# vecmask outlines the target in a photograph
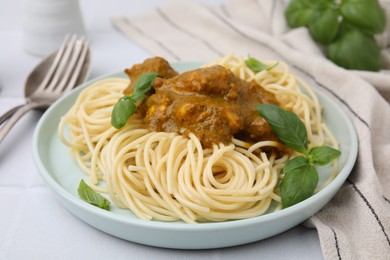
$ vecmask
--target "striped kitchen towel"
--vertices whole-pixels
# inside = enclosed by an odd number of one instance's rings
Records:
[[[188,1],[173,0],[147,14],[136,17],[114,17],[111,22],[132,41],[138,44],[154,55],[162,56],[171,61],[208,61],[232,53],[238,53],[264,59],[282,60],[290,64],[292,70],[310,84],[317,85],[337,99],[342,107],[349,113],[357,130],[359,142],[359,155],[353,171],[345,184],[327,206],[306,221],[304,225],[317,228],[324,257],[328,259],[390,259],[390,109],[390,76],[387,71],[390,67],[390,59],[383,63],[383,71],[378,73],[357,71],[347,71],[333,64],[324,57],[320,49],[311,39],[305,27],[292,30],[286,25],[284,16],[285,0],[233,0],[217,6],[204,5]],[[377,39],[382,42],[384,60],[388,59],[388,35],[384,34]]]

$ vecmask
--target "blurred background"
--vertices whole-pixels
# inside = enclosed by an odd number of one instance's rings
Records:
[[[140,61],[151,55],[144,50],[130,41],[121,33],[115,30],[109,19],[114,16],[132,16],[141,15],[151,10],[155,7],[168,2],[168,0],[150,0],[146,1],[128,0],[115,0],[111,1],[101,0],[80,0],[79,2],[84,23],[86,34],[91,46],[92,58],[91,74],[89,78],[94,78],[111,72],[115,72],[119,71],[133,63]],[[23,96],[23,86],[25,78],[19,75],[28,75],[29,71],[43,58],[38,56],[30,54],[24,50],[23,45],[24,36],[23,32],[26,27],[26,15],[30,11],[25,8],[35,0],[1,0],[0,17],[0,81],[3,85],[0,95],[10,97],[12,96],[19,97]],[[227,0],[192,0],[200,3],[215,4],[227,2]],[[109,71],[107,69],[107,63],[112,64]]]

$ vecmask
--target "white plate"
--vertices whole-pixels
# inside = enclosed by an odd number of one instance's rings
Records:
[[[169,223],[154,221],[147,221],[139,219],[129,210],[118,209],[113,203],[109,212],[86,203],[77,197],[77,188],[80,180],[87,177],[70,155],[67,148],[60,141],[57,135],[57,129],[60,117],[66,113],[73,104],[81,90],[94,81],[109,77],[127,77],[122,73],[116,73],[111,75],[87,82],[59,100],[44,113],[35,130],[33,141],[33,154],[36,165],[43,178],[63,205],[76,216],[92,226],[110,234],[127,240],[143,244],[161,247],[183,249],[197,249],[216,248],[239,245],[263,239],[280,233],[297,225],[321,209],[337,192],[348,176],[356,160],[358,143],[356,133],[352,123],[343,110],[327,95],[318,88],[313,87],[324,109],[324,119],[340,144],[341,155],[339,159],[340,171],[336,178],[325,188],[305,201],[283,210],[248,219],[215,223],[187,224],[180,222]],[[200,64],[190,63],[179,63],[174,67],[181,72],[196,67]]]

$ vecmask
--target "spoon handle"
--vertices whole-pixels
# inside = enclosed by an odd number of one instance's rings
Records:
[[[0,130],[0,144],[2,141],[11,129],[24,114],[29,111],[35,108],[43,107],[47,107],[48,105],[47,103],[37,102],[29,102],[24,105],[19,106],[12,116],[10,117],[8,121],[4,123],[2,128]]]
[[[15,107],[14,107],[9,110],[2,115],[0,117],[0,125],[2,124],[14,114],[17,110],[23,106],[24,105],[20,105]]]

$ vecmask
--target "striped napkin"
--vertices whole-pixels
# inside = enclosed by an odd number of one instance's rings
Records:
[[[162,56],[171,61],[208,61],[232,53],[248,55],[262,59],[275,59],[287,62],[295,73],[310,84],[317,85],[334,97],[349,114],[358,132],[359,150],[358,159],[352,172],[345,184],[328,205],[303,224],[317,229],[325,259],[390,259],[390,105],[390,76],[389,72],[390,62],[388,49],[389,41],[387,34],[377,37],[383,47],[384,67],[380,73],[344,70],[325,59],[319,47],[311,39],[305,27],[292,30],[286,25],[284,17],[285,2],[281,0],[233,0],[221,5],[208,6],[188,1],[173,0],[149,13],[138,17],[114,17],[112,21],[115,27],[132,41],[138,44],[154,55]]]

